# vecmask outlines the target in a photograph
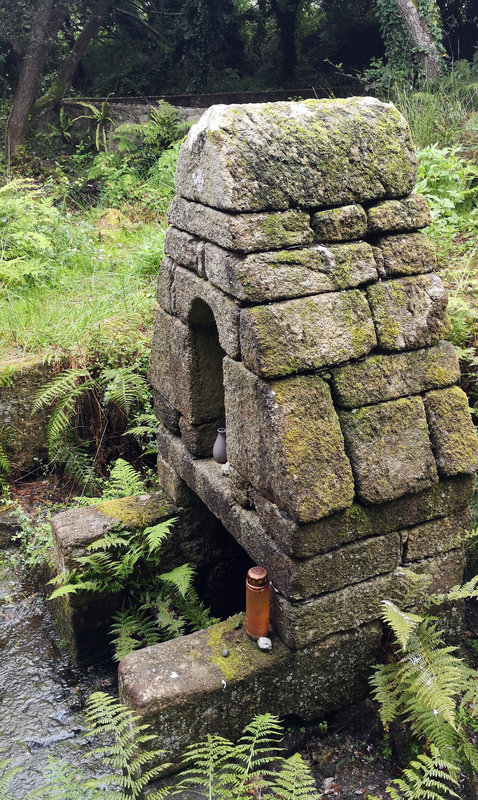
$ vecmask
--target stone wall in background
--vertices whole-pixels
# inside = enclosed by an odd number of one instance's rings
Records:
[[[275,631],[289,649],[325,646],[332,635],[356,631],[378,620],[382,598],[395,598],[401,587],[403,566],[432,573],[436,585],[446,588],[462,580],[463,541],[470,527],[469,501],[473,491],[478,448],[464,393],[456,385],[460,373],[453,347],[443,339],[449,331],[444,288],[437,273],[434,247],[421,231],[431,221],[425,198],[413,193],[417,164],[408,126],[394,107],[371,98],[333,100],[211,107],[193,127],[181,149],[163,263],[158,282],[158,309],[150,372],[159,423],[159,477],[166,491],[176,502],[189,487],[223,523],[254,560],[268,568],[273,587],[272,620]],[[210,459],[217,427],[226,421],[229,475]],[[357,671],[374,648],[354,654]]]

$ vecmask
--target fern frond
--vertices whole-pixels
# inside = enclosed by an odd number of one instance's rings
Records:
[[[185,597],[192,587],[192,583],[194,576],[194,568],[186,563],[166,573],[162,573],[159,577],[165,582],[171,584],[179,594]]]
[[[150,726],[141,722],[141,717],[106,693],[97,692],[88,697],[86,717],[89,732],[96,735],[113,734],[114,744],[96,748],[95,752],[102,754],[103,761],[121,772],[115,779],[126,791],[121,794],[122,798],[128,797],[132,800],[141,797],[146,784],[162,774],[169,764],[156,764],[164,755],[164,751],[150,748],[151,742],[155,738],[150,732]]]
[[[182,759],[184,765],[192,764],[182,774],[182,779],[178,788],[185,789],[196,787],[204,789],[208,798],[219,797],[229,798],[228,788],[235,783],[235,775],[232,767],[234,763],[235,745],[225,738],[218,735],[207,734],[206,740],[193,744],[187,747]]]
[[[114,635],[112,642],[115,648],[115,660],[119,661],[132,651],[144,646],[150,646],[157,643],[160,639],[158,629],[154,620],[143,611],[135,612],[124,610],[116,613],[113,618],[114,621],[110,629],[110,633]]]
[[[114,369],[102,369],[98,380],[104,388],[104,403],[112,402],[124,412],[125,416],[129,414],[133,406],[141,403],[148,391],[148,385],[144,377],[135,371],[133,367],[118,367]]]
[[[35,412],[39,411],[43,408],[50,405],[63,396],[70,393],[77,385],[77,382],[81,379],[89,377],[89,371],[77,368],[71,368],[64,371],[54,378],[36,393],[32,406],[32,411]]]
[[[416,760],[411,762],[410,767],[403,771],[403,777],[392,780],[393,786],[387,787],[387,792],[392,800],[460,800],[460,796],[453,787],[459,788],[457,781],[453,776],[453,767],[440,757],[436,749],[431,745],[431,756],[424,754],[418,756]],[[394,787],[398,786],[398,792]]]
[[[137,472],[131,464],[122,458],[118,458],[112,467],[109,478],[109,491],[115,497],[125,497],[144,493],[145,488],[143,479],[139,472]]]
[[[411,633],[421,621],[423,618],[415,614],[405,612],[399,609],[395,604],[388,600],[383,600],[382,607],[381,618],[390,626],[394,634],[401,646],[402,650],[405,650]]]
[[[173,518],[163,521],[154,526],[146,528],[143,532],[143,536],[145,536],[148,549],[150,556],[154,550],[155,551],[159,549],[161,545],[167,538],[170,535],[172,526],[177,522],[178,517],[173,517]]]
[[[179,637],[183,634],[187,623],[187,620],[179,614],[174,614],[170,608],[169,602],[163,600],[157,599],[154,605],[156,618],[156,623],[159,629],[163,631],[166,639]]]
[[[259,775],[268,775],[266,768],[282,749],[278,745],[283,737],[283,730],[278,717],[269,713],[256,715],[250,723],[245,727],[241,736],[236,745],[234,756],[239,765],[238,774],[239,778],[237,790],[239,795],[243,792],[248,781]]]
[[[295,753],[294,755],[282,761],[280,771],[271,779],[272,785],[270,791],[271,797],[280,800],[319,800],[319,796],[317,792],[316,784],[309,767],[299,753]]]

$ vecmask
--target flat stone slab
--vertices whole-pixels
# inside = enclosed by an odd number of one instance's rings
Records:
[[[261,377],[272,378],[308,371],[335,364],[365,355],[375,346],[376,340],[370,309],[364,294],[360,290],[353,290],[309,297],[241,310],[240,327],[240,338],[242,358],[245,367]]]
[[[344,450],[343,437],[327,383],[317,375],[296,377],[269,382],[259,379],[240,364],[225,358],[224,367],[226,416],[228,420],[227,435],[228,458],[232,466],[262,494],[280,506],[293,518],[304,523],[350,506],[354,496],[352,471]]]
[[[451,342],[441,342],[433,347],[389,355],[372,355],[358,362],[354,362],[331,370],[334,399],[338,405],[347,408],[354,408],[416,394],[432,389],[436,389],[452,385],[460,379],[460,370],[457,355]]]
[[[436,344],[451,330],[450,322],[446,312],[447,294],[438,275],[432,274],[397,279],[375,284],[367,288],[367,294],[376,328],[378,345],[386,351],[393,351],[424,347]]]
[[[377,659],[381,640],[381,624],[371,623],[349,633],[332,636],[319,644],[309,646],[295,652],[290,650],[274,635],[272,651],[264,652],[245,634],[243,615],[239,615],[213,627],[130,654],[119,665],[119,689],[121,701],[141,715],[159,738],[159,746],[166,751],[165,760],[176,762],[188,744],[204,740],[207,735],[216,733],[234,740],[256,713],[295,714],[307,721],[344,706],[365,695],[368,691],[367,680],[371,664]],[[223,649],[230,651],[224,658]]]
[[[422,398],[417,396],[408,399],[404,398],[362,408],[352,411],[343,411],[339,414],[346,445],[346,450],[352,464],[358,497],[367,503],[378,503],[391,500],[406,494],[421,491],[439,480],[430,442]]]
[[[447,475],[453,475],[463,473],[475,473],[478,467],[478,441],[473,423],[471,418],[466,394],[458,387],[429,392],[424,399],[431,440],[440,473]]]
[[[310,215],[306,212],[294,210],[252,214],[228,214],[201,204],[188,201],[176,195],[171,204],[168,215],[169,223],[175,227],[225,248],[242,252],[248,252],[278,249],[311,244],[313,240],[313,232],[310,226]]]
[[[335,291],[339,289],[354,287],[377,279],[377,271],[372,247],[364,241],[327,246],[317,245],[305,248],[258,253],[242,256],[211,244],[205,246],[205,268],[208,279],[225,292],[243,301],[252,302],[261,302],[284,299]]]
[[[182,196],[215,208],[233,211],[255,211],[293,207],[328,207],[388,197],[402,197],[413,189],[416,173],[416,159],[408,125],[395,107],[372,98],[356,98],[256,104],[212,106],[191,129],[180,151],[176,174],[176,191]]]

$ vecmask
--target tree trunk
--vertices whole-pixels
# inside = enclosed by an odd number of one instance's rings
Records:
[[[29,117],[42,76],[51,41],[55,38],[66,14],[67,9],[62,0],[55,4],[55,0],[39,0],[36,12],[33,17],[28,44],[23,58],[6,133],[6,143],[7,155],[16,153],[25,139]]]
[[[419,50],[419,55],[422,61],[426,78],[435,78],[439,74],[441,61],[440,53],[430,31],[429,25],[424,17],[420,15],[416,6],[412,0],[395,0],[399,12],[414,47]]]
[[[58,75],[47,92],[35,103],[35,112],[41,112],[48,111],[60,101],[71,86],[75,72],[91,39],[96,35],[103,21],[111,9],[115,0],[97,0],[81,31],[73,45],[60,70]]]
[[[281,48],[281,77],[283,81],[286,81],[294,75],[297,60],[296,43],[295,39],[299,12],[301,6],[302,0],[271,0],[271,8],[276,19],[279,33]]]

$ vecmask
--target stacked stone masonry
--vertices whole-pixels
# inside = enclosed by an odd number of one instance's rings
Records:
[[[180,152],[176,177],[177,197],[172,202],[158,287],[158,308],[150,372],[159,424],[159,475],[165,489],[177,503],[199,496],[253,558],[268,568],[273,586],[272,619],[275,632],[294,651],[380,619],[380,600],[399,596],[403,565],[431,573],[437,586],[446,588],[460,581],[463,567],[463,541],[470,527],[469,502],[473,490],[478,448],[464,393],[456,385],[460,374],[453,346],[443,339],[449,331],[445,291],[437,273],[434,247],[422,231],[431,221],[425,198],[413,193],[417,166],[408,126],[393,106],[369,98],[212,107],[191,130]],[[210,458],[218,425],[226,422],[229,477]]]

